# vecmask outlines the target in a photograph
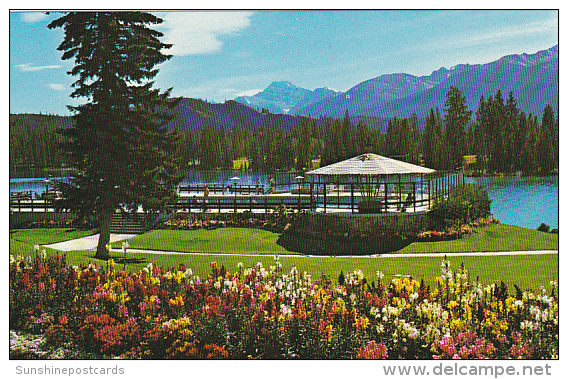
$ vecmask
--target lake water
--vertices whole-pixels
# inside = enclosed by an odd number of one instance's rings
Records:
[[[485,186],[492,201],[491,206],[492,213],[501,223],[515,225],[535,229],[542,223],[548,224],[552,229],[557,228],[559,223],[558,191],[558,176],[554,177],[505,177],[501,178],[495,177],[466,178],[466,182],[480,184]]]
[[[518,177],[492,177],[466,178],[467,183],[477,183],[485,186],[492,201],[491,208],[493,215],[503,223],[535,229],[543,222],[553,228],[558,228],[559,221],[558,194],[558,177]],[[295,188],[297,182],[294,173],[286,173],[264,174],[224,171],[203,172],[191,171],[182,184],[196,184],[211,183],[227,185],[234,183],[233,177],[239,177],[238,183],[245,185],[254,185],[258,179],[263,185],[267,187],[271,178],[275,178],[279,189],[286,189]],[[31,190],[40,194],[45,191],[45,178],[10,178],[10,192]]]

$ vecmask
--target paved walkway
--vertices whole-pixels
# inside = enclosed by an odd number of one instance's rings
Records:
[[[558,250],[538,250],[536,251],[515,251],[493,252],[468,252],[446,253],[397,253],[377,254],[365,256],[358,255],[352,256],[339,256],[342,258],[367,258],[371,259],[378,258],[427,257],[435,257],[482,256],[530,255],[558,254]],[[45,247],[52,248],[61,251],[74,251],[78,250],[85,251],[95,251],[97,246],[99,235],[96,234],[78,239],[47,245]],[[132,253],[161,254],[175,254],[198,255],[221,256],[237,256],[266,257],[274,254],[236,253],[217,253],[164,251],[128,248],[128,252]],[[281,257],[320,258],[326,258],[331,256],[319,255],[287,254],[279,256]],[[131,234],[111,234],[110,238],[111,242],[119,241],[135,237]],[[123,250],[117,249],[112,249],[113,252],[120,252]]]
[[[70,251],[95,251],[97,247],[99,238],[99,234],[92,235],[76,239],[52,244],[44,245],[46,247],[65,252]],[[136,235],[130,234],[110,234],[110,242],[120,241],[134,237]]]

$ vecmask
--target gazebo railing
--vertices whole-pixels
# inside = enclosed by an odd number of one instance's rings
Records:
[[[321,177],[312,181],[314,187],[315,207],[325,212],[329,209],[349,210],[353,213],[357,212],[361,203],[370,200],[376,202],[378,212],[416,211],[430,209],[434,202],[439,199],[447,197],[453,186],[464,183],[463,172],[443,172],[439,171],[432,175],[411,177],[408,181],[398,177],[375,177],[373,181],[365,182],[361,179],[357,180],[341,178],[327,178],[323,181]]]

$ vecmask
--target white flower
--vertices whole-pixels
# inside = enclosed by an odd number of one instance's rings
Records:
[[[379,281],[384,277],[384,273],[383,273],[380,271],[376,271],[376,275]]]
[[[126,251],[129,246],[128,242],[126,241],[125,240],[122,244],[122,248],[123,252],[127,253],[126,252]]]
[[[40,246],[37,244],[35,246],[34,244],[34,249],[37,253],[40,249]]]

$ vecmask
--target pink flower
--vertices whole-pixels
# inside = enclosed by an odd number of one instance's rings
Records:
[[[388,351],[386,346],[382,343],[378,344],[373,340],[368,343],[368,346],[363,347],[358,350],[357,359],[384,359],[388,358]]]

